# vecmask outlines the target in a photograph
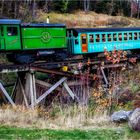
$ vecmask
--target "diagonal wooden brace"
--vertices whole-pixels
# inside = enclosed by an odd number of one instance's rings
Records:
[[[0,88],[10,103],[14,106],[15,106],[15,104],[12,99],[7,92],[1,83],[0,84]]]
[[[74,100],[75,95],[74,94],[65,81],[63,84],[65,88],[69,94],[72,98]]]
[[[61,79],[54,85],[49,89],[42,95],[37,99],[35,104],[37,104],[41,101],[47,96],[61,84],[68,78],[64,77]]]

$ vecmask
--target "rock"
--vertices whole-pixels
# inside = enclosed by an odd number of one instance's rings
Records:
[[[116,122],[121,122],[128,121],[128,119],[130,115],[132,112],[133,111],[129,111],[119,110],[121,111],[114,112],[111,116],[111,121]]]
[[[129,125],[132,129],[140,132],[140,108],[136,108],[133,112],[129,117]]]

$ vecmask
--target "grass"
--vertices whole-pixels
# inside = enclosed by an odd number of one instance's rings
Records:
[[[2,106],[0,110],[0,124],[8,126],[16,127],[31,128],[36,128],[43,129],[47,128],[52,129],[64,129],[62,130],[71,129],[81,129],[83,128],[88,129],[102,127],[104,128],[109,126],[114,127],[114,126],[110,121],[109,117],[105,111],[105,113],[97,114],[98,113],[95,114],[90,111],[88,107],[71,106],[65,107],[66,108],[61,108],[61,106],[53,105],[50,110],[46,110],[39,108],[33,109],[35,110],[24,108],[26,107],[18,106],[14,107],[8,106]]]
[[[54,130],[46,129],[42,130],[36,129],[28,129],[18,128],[14,128],[2,126],[0,128],[0,139],[35,139],[42,139],[49,140],[47,139],[58,140],[90,140],[88,139],[97,140],[122,140],[124,136],[124,131],[116,130],[109,130],[103,129],[89,130],[87,131],[75,129],[73,130]]]
[[[129,127],[127,123],[125,124],[117,125],[113,123],[110,122],[109,118],[106,114],[106,113],[98,115],[97,116],[98,113],[90,115],[87,108],[80,108],[76,106],[63,109],[59,107],[53,107],[54,111],[53,114],[49,113],[44,110],[36,109],[35,110],[29,109],[19,106],[13,108],[10,106],[3,106],[0,110],[0,139],[8,139],[6,140],[13,139],[29,139],[60,140],[113,140],[139,140],[140,138],[140,133],[132,131]]]
[[[128,128],[126,125],[125,128],[119,128],[121,127],[110,129],[102,129],[84,130],[77,129],[69,130],[60,130],[42,129],[30,129],[10,127],[4,126],[0,126],[0,139],[6,140],[13,139],[30,139],[30,140],[34,139],[55,140],[139,140],[140,138],[140,133],[132,131],[133,130],[128,129]]]

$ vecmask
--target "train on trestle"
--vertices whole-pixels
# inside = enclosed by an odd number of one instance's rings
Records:
[[[115,46],[115,50],[123,50],[128,51],[134,53],[139,53],[140,47],[140,27],[118,28],[69,28],[68,30],[64,24],[37,23],[36,24],[32,23],[28,24],[24,23],[21,23],[21,20],[13,19],[0,19],[0,53],[6,53],[7,57],[11,61],[21,63],[31,63],[35,61],[43,58],[47,58],[49,60],[63,60],[70,57],[79,55],[86,56],[95,56],[100,53],[103,53],[105,49],[108,51],[113,51]]]

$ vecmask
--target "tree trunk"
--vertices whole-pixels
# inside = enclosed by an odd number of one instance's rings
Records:
[[[84,0],[84,11],[87,12],[89,11],[90,4],[90,0]]]
[[[4,0],[2,0],[1,3],[2,3],[1,10],[1,17],[3,14],[4,2]]]
[[[138,7],[137,10],[138,8],[137,13],[137,18],[139,19],[140,6],[140,0],[137,1],[138,5],[137,3]]]
[[[111,0],[111,5],[110,14],[111,16],[114,10],[114,0]]]
[[[17,16],[17,3],[19,2],[15,1],[14,6],[14,18],[18,17]]]
[[[48,6],[48,0],[45,0],[45,3],[44,8],[43,8],[46,13],[50,12],[49,11]]]
[[[34,21],[35,17],[36,4],[35,0],[33,0],[32,13],[32,18]]]

